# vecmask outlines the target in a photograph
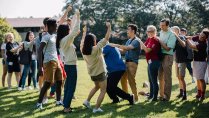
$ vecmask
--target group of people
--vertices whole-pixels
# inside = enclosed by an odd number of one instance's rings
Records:
[[[106,93],[108,94],[113,104],[120,102],[120,98],[126,100],[132,105],[139,101],[138,92],[135,77],[137,72],[139,57],[141,53],[141,50],[144,50],[148,66],[147,72],[150,85],[150,90],[148,99],[152,101],[158,101],[158,91],[160,95],[159,101],[169,101],[171,96],[172,82],[172,66],[174,61],[176,68],[176,76],[179,81],[179,86],[180,92],[177,97],[183,100],[187,99],[185,79],[184,81],[186,68],[188,68],[190,73],[197,81],[197,93],[196,98],[199,100],[204,100],[205,96],[206,84],[204,78],[207,66],[209,64],[207,59],[208,55],[207,40],[209,36],[209,30],[204,28],[198,36],[186,36],[187,31],[183,28],[181,29],[177,26],[169,27],[170,23],[168,19],[164,19],[160,21],[160,36],[157,38],[157,30],[155,26],[149,25],[146,32],[148,37],[144,43],[137,36],[137,26],[133,24],[128,25],[127,34],[129,39],[125,45],[114,44],[109,42],[112,30],[111,29],[111,22],[106,22],[107,31],[105,37],[97,43],[97,39],[96,35],[88,32],[86,24],[83,28],[83,32],[82,39],[80,43],[80,48],[84,61],[86,62],[88,73],[94,83],[94,86],[91,90],[87,98],[83,103],[84,107],[91,108],[90,102],[92,98],[99,89],[100,91],[93,113],[102,112],[101,105]],[[73,9],[70,5],[61,18],[58,23],[55,19],[49,18],[45,18],[43,22],[44,24],[44,31],[40,33],[38,37],[34,38],[33,32],[29,31],[27,34],[24,42],[18,43],[14,41],[14,37],[12,33],[7,33],[5,36],[5,42],[1,46],[3,58],[3,73],[2,80],[3,88],[5,85],[5,77],[8,72],[8,87],[11,88],[11,81],[12,73],[15,73],[17,84],[19,90],[25,90],[25,86],[27,75],[30,81],[32,80],[35,89],[41,89],[36,107],[42,109],[46,99],[48,90],[51,86],[50,96],[56,92],[56,105],[63,105],[66,113],[72,112],[71,104],[77,84],[77,61],[76,48],[73,43],[80,31],[80,14],[79,10],[76,10],[72,18],[65,23],[68,13]],[[64,85],[64,96],[63,100],[61,99],[62,85]],[[121,55],[121,54],[125,54],[125,63]],[[119,82],[121,82],[122,88],[117,87]],[[128,86],[130,86],[132,93],[128,92]],[[193,60],[193,69],[191,63]],[[37,86],[37,81],[39,82],[39,86]]]

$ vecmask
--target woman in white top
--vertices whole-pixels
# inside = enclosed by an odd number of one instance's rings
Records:
[[[2,86],[5,87],[5,81],[7,73],[7,67],[6,56],[7,58],[6,53],[6,44],[8,41],[7,35],[6,37],[5,35],[5,39],[1,46],[1,53],[3,60],[2,58],[2,63],[3,67],[2,65],[3,69],[2,80]]]
[[[67,76],[64,87],[64,98],[63,100],[64,112],[72,112],[71,105],[72,98],[73,98],[76,87],[77,81],[77,57],[74,44],[73,43],[75,38],[80,30],[80,15],[79,11],[76,11],[76,14],[73,16],[71,28],[70,30],[69,27],[68,25],[60,25],[58,28],[57,32],[57,36],[56,45],[58,50],[60,50],[61,55],[64,62],[64,66]],[[69,32],[70,31],[70,34]]]
[[[95,85],[90,92],[88,96],[87,100],[84,101],[83,105],[87,107],[88,108],[90,108],[90,101],[94,94],[100,89],[100,93],[98,98],[97,101],[95,108],[93,109],[93,113],[99,112],[103,112],[103,111],[100,107],[101,104],[104,98],[106,91],[107,82],[106,71],[106,67],[102,53],[102,48],[108,43],[111,31],[111,25],[108,21],[106,24],[106,25],[108,29],[106,34],[105,38],[99,41],[97,45],[96,42],[96,36],[92,34],[88,34],[86,35],[87,30],[86,25],[84,28],[83,35],[80,47],[84,60],[86,61],[88,72],[91,77],[91,78]]]

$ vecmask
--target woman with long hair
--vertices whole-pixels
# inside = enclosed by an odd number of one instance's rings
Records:
[[[95,108],[93,109],[93,113],[99,112],[103,112],[103,111],[100,107],[105,95],[106,91],[107,84],[106,69],[104,59],[102,53],[102,48],[108,43],[111,31],[111,25],[108,21],[107,23],[106,21],[107,31],[105,38],[101,40],[96,44],[96,36],[93,34],[87,34],[86,36],[87,29],[86,25],[84,28],[83,35],[81,42],[80,49],[82,53],[84,60],[86,61],[87,67],[88,72],[91,77],[91,79],[94,83],[95,86],[92,89],[89,94],[87,99],[83,102],[85,103],[82,104],[88,108],[92,107],[90,105],[90,101],[91,99],[98,90],[100,89],[100,93],[98,98],[97,101]]]
[[[74,26],[71,26],[72,29],[70,30],[68,25],[61,25],[58,27],[57,34],[56,46],[58,50],[60,50],[61,55],[64,62],[64,69],[66,72],[67,76],[64,87],[64,97],[63,101],[64,107],[64,112],[67,113],[72,112],[71,106],[71,102],[73,98],[76,87],[77,79],[77,57],[74,44],[73,45],[74,40],[78,33],[80,29],[80,12],[78,11],[77,10],[73,18],[72,22],[75,22]]]
[[[34,38],[34,33],[32,31],[28,31],[30,32],[27,32],[25,40],[23,43],[23,49],[24,51],[28,51],[30,52],[26,54],[28,55],[24,55],[29,57],[28,58],[25,57],[26,60],[27,58],[27,62],[28,63],[21,63],[24,65],[22,74],[21,79],[22,83],[21,88],[22,86],[22,90],[25,90],[25,85],[27,76],[29,73],[31,65],[33,65],[31,69],[31,70],[35,71],[33,74],[33,75],[37,75],[36,74],[36,69],[33,68],[37,68],[36,65],[37,67],[37,63],[35,57],[35,52],[33,51],[34,49],[33,50]],[[34,86],[36,89],[36,77],[34,76],[32,76]],[[33,55],[33,60],[35,61],[32,61],[32,53]]]

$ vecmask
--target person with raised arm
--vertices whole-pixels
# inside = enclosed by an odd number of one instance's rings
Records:
[[[199,35],[191,37],[192,36],[187,36],[187,44],[188,44],[190,48],[194,50],[193,70],[193,76],[197,81],[197,92],[196,99],[200,101],[204,100],[205,99],[205,95],[206,85],[204,78],[207,67],[207,53],[206,48],[207,50],[207,45],[206,40],[208,39],[209,35],[209,31],[207,30],[203,30]]]
[[[67,25],[61,25],[58,27],[57,34],[57,38],[56,45],[58,50],[60,50],[61,55],[62,53],[64,64],[64,68],[66,72],[67,76],[64,87],[64,97],[63,101],[64,107],[64,112],[67,113],[72,112],[71,103],[71,102],[73,98],[76,87],[77,81],[77,57],[74,44],[73,43],[75,38],[80,30],[80,11],[79,13],[78,9],[73,17],[75,17],[75,22],[74,26],[70,27],[73,29],[69,29],[69,26]],[[69,30],[71,30],[70,32],[69,34]]]
[[[186,73],[186,69],[187,55],[188,55],[186,45],[186,40],[183,36],[179,35],[180,31],[180,28],[178,26],[175,26],[171,27],[171,29],[175,35],[177,40],[176,42],[175,51],[175,60],[176,64],[175,62],[176,70],[176,77],[177,77],[179,81],[179,85],[180,91],[179,95],[177,95],[177,98],[182,98],[182,100],[187,100],[186,89],[186,84],[184,78]]]
[[[110,22],[106,22],[106,25],[108,29],[104,39],[100,40],[96,45],[96,36],[93,34],[86,34],[87,30],[87,29],[86,25],[83,29],[83,34],[80,46],[80,49],[82,53],[84,59],[87,65],[87,69],[92,81],[94,82],[94,86],[90,92],[87,99],[84,101],[83,105],[87,107],[87,108],[91,108],[90,103],[91,98],[93,97],[96,92],[100,89],[100,93],[97,99],[96,105],[94,109],[93,108],[93,113],[99,112],[103,112],[103,111],[100,107],[105,95],[106,91],[107,84],[106,67],[102,53],[102,48],[108,43],[110,36],[111,30],[111,26]]]

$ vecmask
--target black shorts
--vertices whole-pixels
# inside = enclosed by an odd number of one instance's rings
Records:
[[[17,62],[8,62],[8,73],[16,72],[20,72],[20,64]]]
[[[2,60],[2,64],[5,65],[6,63],[6,62],[3,58]]]

